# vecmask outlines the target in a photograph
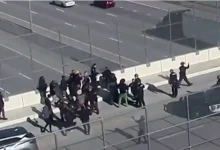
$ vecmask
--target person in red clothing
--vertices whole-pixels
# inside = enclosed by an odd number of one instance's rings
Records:
[[[2,114],[2,118],[3,120],[7,120],[6,116],[5,118],[4,104],[3,96],[1,92],[0,93],[0,113]]]

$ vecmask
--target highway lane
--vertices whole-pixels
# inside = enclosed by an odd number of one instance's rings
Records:
[[[72,9],[68,9],[67,13],[65,13],[65,16],[64,13],[57,11],[54,6],[46,5],[47,4],[47,2],[40,2],[39,4],[38,2],[33,2],[33,9],[40,9],[40,10],[33,10],[33,12],[38,12],[33,14],[33,21],[36,22],[39,24],[41,22],[42,23],[43,22],[44,25],[42,25],[48,27],[48,26],[53,27],[51,25],[52,20],[53,20],[53,25],[56,24],[56,26],[58,26],[61,27],[63,25],[59,23],[64,21],[58,21],[58,19],[54,19],[56,17],[60,18],[65,18],[66,15],[66,17],[68,20],[72,20],[72,18],[70,18],[70,16],[74,16],[74,19],[76,18],[85,18],[86,15],[82,13],[84,9],[82,9],[80,4],[75,7],[75,8]],[[120,28],[120,33],[122,34],[120,35],[120,41],[123,41],[124,38],[125,38],[125,42],[123,42],[120,44],[122,48],[122,53],[126,53],[124,54],[126,58],[126,57],[130,59],[134,59],[135,61],[138,61],[145,62],[145,58],[143,57],[145,52],[145,50],[144,50],[144,40],[140,33],[142,32],[139,30],[139,37],[137,38],[137,36],[134,36],[135,34],[133,34],[133,30],[131,31],[132,36],[131,35],[129,37],[127,33],[130,33],[129,31],[129,29],[127,31],[126,26],[124,26]],[[109,42],[109,38],[111,38],[111,37],[108,36],[113,34],[112,33],[115,33],[115,35],[112,38],[114,39],[118,39],[116,37],[115,25],[111,25],[110,30],[106,30],[106,27],[103,27],[103,25],[100,24],[100,26],[99,25],[97,25],[98,23],[94,21],[94,26],[93,25],[91,25],[91,33],[93,35],[92,37],[96,37],[92,41],[94,43],[94,45],[97,45],[98,47],[105,48],[108,47],[108,51],[112,51],[113,53],[118,53],[118,51],[117,51],[117,43],[114,42]],[[167,42],[163,41],[163,40],[157,40],[157,42],[151,42],[153,40],[149,38],[149,43],[153,43],[152,46],[150,44],[148,46],[150,50],[149,57],[155,60],[159,58],[163,58],[164,56],[169,56],[169,50],[168,49],[166,50],[163,49],[165,44],[168,45]],[[87,30],[85,29],[87,26],[86,26],[86,23],[84,22],[82,24],[79,25],[79,27],[82,27],[81,30],[79,30],[78,25],[75,25],[77,28],[74,30],[72,27],[65,27],[63,28],[63,32],[69,34],[70,37],[70,33],[72,37],[74,35],[76,36],[74,38],[76,38],[77,35],[77,38],[79,38],[80,40],[88,41]],[[105,14],[103,13],[103,10],[100,10],[83,3],[83,8],[85,7],[85,10],[93,10],[93,12],[96,12],[95,15],[92,15],[92,18],[97,15],[96,14],[104,14],[102,17],[99,17],[100,15],[98,16],[99,18],[106,18],[106,17],[103,17]],[[181,54],[186,52],[184,47],[182,46],[182,49],[178,44],[175,47],[180,47],[177,54]],[[122,20],[121,22],[127,22],[121,19],[122,18],[132,18],[125,15],[125,16],[122,15],[119,20]],[[132,51],[134,51],[133,49],[136,49],[137,48],[137,51],[139,51],[141,53],[138,55]],[[80,19],[77,20],[77,21],[73,21],[74,23],[70,23],[71,24],[78,23],[80,22]],[[46,14],[41,15],[39,12],[47,11],[45,12]],[[27,18],[27,11],[23,13],[26,14],[26,17],[23,17],[23,19]],[[77,14],[78,12],[76,11],[81,10],[81,11],[79,15]],[[98,29],[102,31],[100,33],[95,30],[98,30]],[[87,17],[86,18],[91,18],[90,16],[87,14]],[[124,28],[126,29],[125,31],[127,32],[122,32]],[[124,14],[129,14],[129,13],[127,13],[126,10]],[[115,11],[114,9],[109,9],[113,11]],[[6,13],[10,13],[11,12],[11,10]],[[17,13],[15,11],[13,15],[16,13],[17,16]],[[70,28],[72,33],[69,32]],[[21,5],[26,7],[27,5]],[[123,14],[121,11],[119,14]],[[152,15],[151,18],[155,18]],[[107,34],[103,34],[103,31]],[[21,14],[22,12],[21,11],[19,13]],[[116,8],[116,10],[120,8]],[[134,16],[131,17],[136,18]],[[69,23],[70,21],[65,23]],[[128,24],[132,24],[129,22]],[[162,43],[162,44],[158,44],[158,43]],[[84,36],[81,38],[82,35]],[[19,8],[19,9],[22,9],[22,8]],[[65,9],[65,12],[66,12],[66,9]],[[50,16],[47,16],[47,15],[50,15]],[[102,20],[99,21],[102,22]],[[108,33],[105,32],[108,31]],[[40,7],[37,6],[39,5]],[[76,8],[78,7],[79,9]],[[97,18],[95,18],[97,20]],[[151,20],[149,22],[151,22]],[[82,27],[84,25],[84,27]],[[132,29],[134,29],[134,27]]]
[[[179,92],[180,96],[176,99],[172,99],[165,94],[157,93],[153,93],[149,91],[145,91],[145,99],[148,103],[149,131],[154,133],[150,136],[152,140],[151,145],[153,150],[161,149],[166,150],[171,150],[184,148],[188,145],[187,134],[187,125],[183,124],[186,120],[186,115],[185,113],[186,107],[179,102],[178,101],[181,96],[187,94],[189,90],[191,93],[209,88],[211,86],[216,83],[216,76],[220,72],[215,72],[204,75],[195,77],[190,79],[194,84],[190,87],[182,86]],[[100,102],[100,108],[101,116],[107,117],[109,118],[104,119],[104,126],[106,145],[115,144],[119,142],[133,138],[138,134],[138,125],[133,121],[132,117],[138,118],[144,114],[144,110],[138,110],[132,107],[118,109],[103,102]],[[74,149],[95,150],[102,147],[101,127],[100,122],[92,123],[92,131],[90,136],[85,136],[79,128],[70,132],[65,136],[58,132],[57,134],[58,146],[60,149]],[[219,123],[220,119],[219,116],[213,116],[208,118],[199,120],[191,123],[191,144],[196,144],[212,138],[219,137]],[[141,149],[148,147],[144,143],[139,145],[134,141],[129,141],[107,149],[114,150],[116,149],[133,150],[138,148]],[[50,136],[38,138],[37,141],[41,150],[51,150],[55,149],[53,141],[51,142],[54,138],[52,134]],[[29,131],[31,131],[37,136],[41,135],[39,128],[32,126],[30,123],[25,122],[6,127],[23,126]],[[193,148],[194,150],[219,149],[217,140],[210,143],[204,144],[203,147]],[[157,88],[169,93],[168,89],[170,89],[169,85],[164,85]],[[196,97],[192,95],[188,98],[190,102]],[[39,125],[45,125],[42,120],[38,119]],[[120,113],[124,113],[124,115],[120,115],[116,117],[109,117]],[[92,118],[93,122],[98,116],[94,115]],[[196,106],[190,104],[190,108]],[[164,110],[164,104],[168,108]],[[204,98],[202,94],[199,98]],[[133,112],[128,112],[129,110],[133,110]],[[54,131],[58,128],[54,127]],[[215,93],[219,95],[218,91]]]

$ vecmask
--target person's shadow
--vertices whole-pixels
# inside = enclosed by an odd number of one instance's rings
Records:
[[[172,94],[166,92],[162,90],[157,88],[157,87],[152,84],[148,83],[145,84],[149,86],[148,87],[147,89],[152,92],[156,94],[161,93],[169,96],[172,97]]]
[[[37,120],[35,119],[32,120],[29,116],[26,121],[35,127],[40,128],[40,132],[43,128],[43,126],[39,125]]]

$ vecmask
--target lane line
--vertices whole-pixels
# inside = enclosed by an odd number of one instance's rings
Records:
[[[137,10],[132,10],[133,12],[137,12]]]
[[[0,90],[4,91],[8,94],[12,94],[11,93],[1,87],[0,86]]]
[[[152,15],[148,13],[145,15],[150,16]]]
[[[122,9],[123,9],[123,7],[119,7]]]
[[[35,14],[39,14],[37,12],[31,11],[31,13]]]
[[[188,131],[183,130],[185,131],[182,131],[168,135],[160,138],[155,139],[159,141],[160,141],[165,139],[173,137],[187,132]],[[190,129],[190,131],[198,129],[204,127],[204,125],[200,125],[195,127],[194,127]]]
[[[105,13],[108,15],[113,17],[117,17],[118,16],[110,13]]]
[[[65,22],[65,26],[66,25],[73,27],[77,27],[76,26],[71,24],[67,22]]]
[[[105,23],[103,22],[97,21],[95,22],[103,25],[105,25]]]
[[[147,36],[145,37],[152,40],[154,40],[154,38]],[[141,35],[144,37],[146,35]]]
[[[17,73],[20,75],[29,80],[31,80],[33,79],[28,76],[21,73]]]
[[[117,41],[119,40],[112,38],[108,38],[111,40],[117,42],[119,42]],[[123,42],[121,41],[119,41],[121,43]]]
[[[56,8],[56,10],[64,13],[64,10],[62,10],[58,8]]]
[[[95,46],[93,44],[92,47],[97,49],[108,54],[110,54],[114,56],[118,57],[119,55],[106,50]],[[21,21],[25,23],[29,24],[29,22],[24,20],[11,15],[5,13],[0,11],[0,13],[13,18]],[[66,38],[82,44],[88,46],[90,45],[86,43],[73,38],[67,37],[69,36],[61,35]],[[32,59],[35,61],[42,65],[43,65],[54,70],[58,72],[63,73],[62,71],[58,70],[57,69],[40,62],[41,61],[39,61],[35,59]],[[123,56],[120,57],[122,58],[129,61],[134,63],[136,64],[140,64],[140,62],[134,60]],[[53,31],[50,30],[35,24],[34,25],[34,26],[39,28],[45,30],[49,31],[54,34],[57,34],[57,32]],[[30,59],[30,57],[19,52],[18,51],[16,52],[16,50],[11,50],[13,51]],[[104,58],[107,60],[115,63],[116,62],[111,60],[111,59],[101,56],[100,56],[96,54],[96,56]],[[4,46],[3,47],[11,49],[11,48],[4,45],[0,44],[0,46]],[[78,49],[79,49],[85,52],[89,52],[83,49],[78,47]],[[122,65],[126,66],[128,65],[124,64]]]
[[[0,3],[7,4],[7,2],[0,0]]]

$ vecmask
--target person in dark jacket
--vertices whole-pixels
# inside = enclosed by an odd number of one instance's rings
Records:
[[[217,79],[216,85],[220,85],[220,74],[219,76],[218,74]]]
[[[128,87],[125,82],[125,79],[121,79],[119,85],[118,84],[119,94],[118,107],[120,107],[123,99],[125,100],[126,106],[127,108],[128,104],[128,96],[127,95]]]
[[[94,89],[97,89],[97,85],[98,87],[97,82],[97,77],[98,73],[96,68],[96,64],[93,64],[91,68],[91,83]]]
[[[73,88],[75,87],[74,83],[76,75],[75,74],[75,70],[72,70],[72,72],[69,77],[68,82],[68,86],[70,94],[72,97],[77,95],[76,92],[77,91]]]
[[[5,116],[4,103],[3,96],[1,92],[0,93],[0,112],[2,116],[2,118],[0,119],[7,120],[7,118]]]
[[[145,86],[140,82],[140,79],[137,83],[136,90],[136,95],[135,93],[136,97],[135,95],[136,102],[136,106],[139,107],[145,106],[144,95],[144,90]]]
[[[95,91],[90,85],[88,91],[88,92],[86,96],[86,100],[87,98],[86,103],[87,104],[85,104],[88,109],[88,102],[90,102],[90,114],[92,114],[94,110],[95,110],[97,114],[99,114],[98,101],[97,93]]]
[[[141,82],[141,79],[140,79],[138,74],[135,74],[134,77],[135,83],[137,83]]]
[[[108,88],[108,85],[110,81],[111,75],[112,74],[108,67],[105,67],[105,69],[103,73],[102,74],[104,82],[104,88]]]
[[[81,72],[77,70],[75,73],[76,77],[75,75],[75,81],[74,82],[76,90],[76,92],[81,88],[82,82],[82,77]]]
[[[86,135],[90,135],[90,122],[89,124],[90,118],[90,112],[87,108],[83,106],[82,108],[81,106],[81,109],[78,114],[79,114],[79,117],[81,121],[83,124],[84,130]]]
[[[109,104],[112,105],[113,105],[113,104],[118,98],[118,92],[117,83],[117,79],[115,75],[115,74],[112,73],[111,75],[110,82],[108,86],[109,92]]]
[[[41,103],[44,103],[46,97],[47,89],[48,86],[45,80],[44,76],[41,76],[39,79],[38,88],[37,88],[40,94],[41,98]]]
[[[83,93],[88,92],[88,88],[89,88],[91,81],[90,83],[90,78],[88,74],[89,73],[85,71],[84,74],[82,81],[82,91]]]
[[[66,97],[67,97],[67,91],[66,93],[68,84],[66,79],[65,76],[62,76],[62,78],[60,84],[60,89],[62,93],[63,96]]]
[[[50,94],[52,97],[56,95],[55,88],[55,81],[53,79],[49,85],[50,89]]]
[[[45,103],[44,108],[43,106],[43,110],[41,114],[42,117],[46,123],[45,127],[43,128],[41,128],[41,132],[45,132],[46,129],[49,125],[49,132],[52,132],[52,119],[51,121],[52,117],[51,117],[53,114],[51,107],[49,103]]]
[[[173,98],[177,97],[178,93],[178,89],[179,83],[178,84],[177,74],[173,71],[175,70],[171,69],[170,72],[169,84],[171,85],[172,91],[172,96]]]
[[[131,90],[132,95],[133,97],[131,98],[135,99],[136,95],[137,85],[137,81],[136,83],[135,79],[132,79],[132,81],[129,85],[129,86]]]
[[[183,62],[181,62],[181,66],[179,68],[179,72],[180,70],[179,75],[180,75],[179,79],[179,83],[180,85],[183,79],[188,85],[189,86],[191,86],[193,84],[189,82],[187,77],[186,76],[186,70],[189,69],[189,63],[187,67],[184,66],[185,63]]]

